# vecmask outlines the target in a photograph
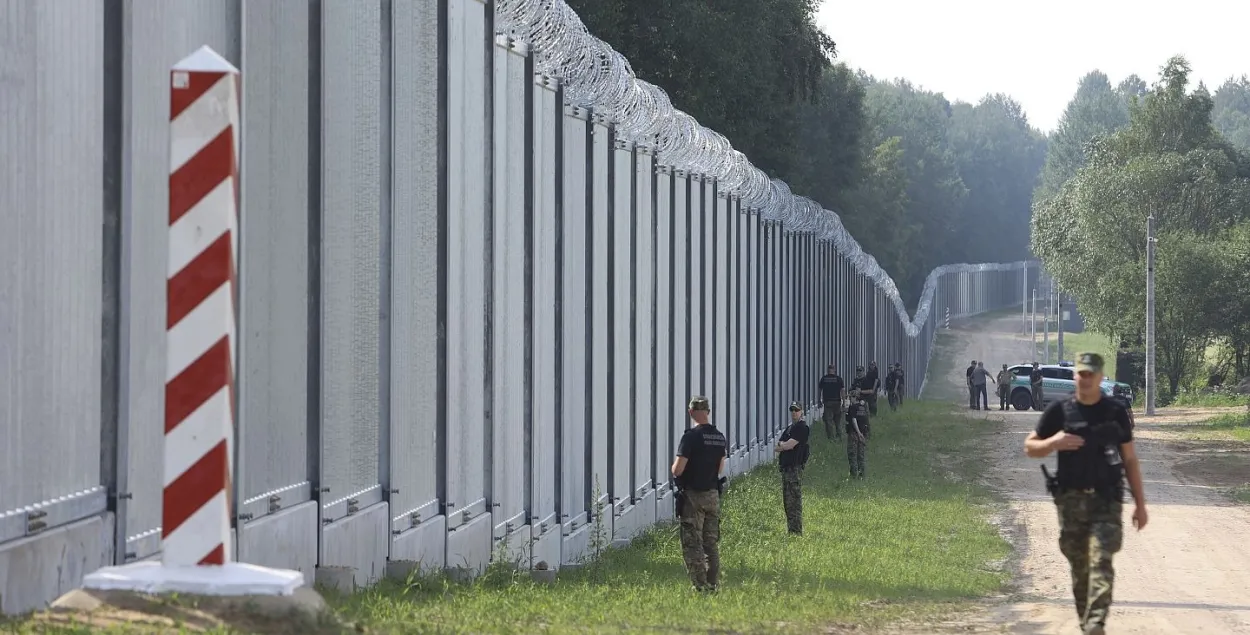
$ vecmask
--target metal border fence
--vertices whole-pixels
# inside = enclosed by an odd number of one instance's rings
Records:
[[[817,404],[816,382],[830,361],[845,373],[859,364],[903,362],[912,396],[920,392],[940,311],[959,317],[1020,304],[1038,276],[1034,263],[947,265],[931,272],[915,312],[909,315],[892,280],[828,211],[765,176],[723,138],[673,107],[664,92],[636,77],[624,58],[590,34],[562,0],[314,0],[303,2],[151,0],[0,3],[0,21],[15,37],[0,43],[0,110],[1,218],[11,230],[0,236],[0,379],[8,394],[0,423],[0,613],[37,609],[101,566],[160,555],[166,245],[168,66],[204,43],[242,69],[240,283],[234,543],[241,561],[301,570],[311,582],[318,567],[350,567],[359,586],[373,583],[396,561],[479,570],[497,556],[561,566],[584,559],[598,530],[619,544],[672,515],[667,473],[691,394],[707,395],[733,450],[728,470],[734,476],[767,462],[790,400]]]

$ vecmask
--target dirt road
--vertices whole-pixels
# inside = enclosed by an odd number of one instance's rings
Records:
[[[1168,434],[1151,428],[1170,421],[1166,408],[1152,420],[1137,415],[1136,445],[1142,466],[1150,520],[1146,529],[1138,533],[1131,525],[1132,502],[1125,502],[1125,545],[1115,561],[1117,575],[1113,610],[1106,629],[1112,634],[1145,634],[1250,633],[1250,529],[1250,508],[1231,505],[1223,494],[1205,483],[1189,482],[1177,474],[1175,449],[1167,444]],[[1038,420],[1036,412],[998,411],[996,402],[990,411],[971,411],[973,415],[997,424],[987,481],[1006,496],[1009,508],[1004,531],[1017,547],[1015,590],[1011,601],[995,610],[990,618],[1014,634],[1080,633],[1071,595],[1067,562],[1059,552],[1056,511],[1043,486],[1039,460],[1023,456],[1023,440]],[[986,360],[996,373],[1003,363],[1017,363],[1029,357],[1029,340],[1019,335],[1019,316],[989,319],[951,326],[957,337],[951,351],[957,361],[932,396],[947,396],[966,404],[963,370],[969,359]],[[1052,457],[1045,460],[1052,471],[1056,468]]]

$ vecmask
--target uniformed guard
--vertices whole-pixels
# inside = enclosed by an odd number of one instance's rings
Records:
[[[898,397],[899,405],[901,406],[905,398],[906,388],[905,373],[901,362],[896,362],[895,366],[896,370],[898,391]]]
[[[867,372],[861,381],[861,389],[866,391],[863,395],[870,413],[874,417],[877,413],[877,403],[878,395],[881,389],[881,382],[877,362],[871,361]]]
[[[900,401],[899,396],[899,391],[901,370],[894,365],[890,365],[885,380],[885,387],[887,392],[888,402],[892,411],[896,411]]]
[[[1043,410],[1044,390],[1044,375],[1039,366],[1038,362],[1034,361],[1032,364],[1032,370],[1030,373],[1030,384],[1032,401],[1034,410]]]
[[[822,397],[823,406],[822,417],[827,437],[832,440],[841,441],[842,426],[840,425],[842,402],[846,395],[844,380],[837,373],[836,365],[830,363],[825,374],[817,384]]]
[[[783,503],[789,534],[802,535],[802,505],[801,476],[810,454],[809,442],[810,428],[803,419],[803,407],[797,402],[792,402],[789,407],[791,423],[782,434],[774,448],[778,456],[778,463],[781,474]]]
[[[688,414],[695,424],[682,435],[671,471],[676,485],[677,511],[680,518],[681,540],[686,569],[696,591],[716,591],[719,583],[719,530],[720,498],[724,485],[723,472],[727,450],[726,437],[709,421],[710,403],[704,396],[695,396],[688,402]]]
[[[997,393],[1000,403],[999,411],[1004,411],[1008,409],[1011,389],[1010,385],[1014,376],[1009,370],[1007,364],[1002,364],[1002,368],[996,377],[997,389]]]
[[[858,393],[852,393],[846,415],[847,453],[851,477],[863,478],[865,474],[865,466],[866,444],[870,429],[868,406]]]
[[[1035,429],[1025,440],[1025,455],[1040,459],[1057,451],[1058,473],[1052,477],[1043,464],[1042,469],[1058,510],[1061,551],[1070,564],[1075,605],[1084,634],[1103,634],[1112,601],[1114,579],[1113,557],[1121,548],[1123,483],[1126,476],[1135,504],[1132,522],[1139,531],[1146,526],[1148,519],[1140,469],[1133,442],[1133,427],[1123,406],[1112,399],[1104,398],[1100,384],[1103,379],[1103,358],[1098,353],[1078,353],[1075,369],[1077,376],[1074,396],[1051,403],[1043,412]]]

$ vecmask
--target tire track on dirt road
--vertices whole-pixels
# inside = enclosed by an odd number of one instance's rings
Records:
[[[1168,420],[1168,408],[1149,420],[1138,413],[1135,437],[1145,482],[1149,523],[1144,531],[1135,531],[1130,521],[1133,505],[1126,495],[1124,547],[1115,560],[1116,574],[1115,597],[1107,628],[1109,633],[1150,635],[1212,633],[1250,633],[1250,534],[1250,510],[1232,504],[1216,489],[1180,478],[1165,434],[1155,429]],[[1037,421],[1037,412],[998,411],[996,403],[989,411],[970,411],[971,416],[997,424],[986,480],[1006,498],[1010,517],[1006,533],[1017,548],[1013,600],[992,610],[991,619],[1016,634],[1080,633],[1072,600],[1068,564],[1059,552],[1057,518],[1053,503],[1044,488],[1038,460],[1023,456],[1023,441]],[[964,360],[986,360],[997,370],[1002,363],[1016,363],[1029,357],[1029,340],[1020,334],[1019,316],[984,318],[953,326],[955,362],[952,368],[933,373],[932,380],[946,379],[942,396],[962,393]],[[1044,461],[1053,472],[1055,465],[1053,455]]]

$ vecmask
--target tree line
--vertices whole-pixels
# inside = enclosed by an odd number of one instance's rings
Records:
[[[1250,195],[1250,81],[1245,77],[1229,79],[1212,93],[1205,85],[1190,86],[1191,67],[1182,56],[1167,60],[1153,86],[1133,76],[1113,87],[1106,75],[1094,71],[1083,78],[1053,137],[1034,203],[1031,247],[1061,287],[1075,297],[1089,327],[1110,336],[1122,349],[1141,351],[1144,343],[1147,216],[1156,218],[1156,352],[1157,376],[1166,398],[1182,388],[1250,376]]]
[[[1016,261],[1029,258],[1029,217],[1034,186],[1045,160],[1046,138],[1030,125],[1020,104],[1004,94],[988,95],[977,104],[954,102],[902,79],[879,79],[836,62],[836,44],[815,25],[814,14],[820,0],[567,0],[592,33],[626,56],[638,76],[666,90],[674,105],[725,136],[761,170],[788,183],[796,194],[807,196],[839,214],[846,228],[895,280],[907,305],[914,305],[932,268],[947,263]]]

